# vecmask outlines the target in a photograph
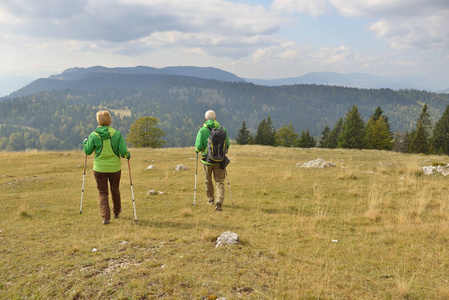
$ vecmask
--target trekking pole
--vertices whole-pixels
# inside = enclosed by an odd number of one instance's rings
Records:
[[[232,194],[232,192],[231,188],[228,174],[226,170],[225,171],[227,180],[230,193],[232,205],[234,205]]]
[[[128,162],[129,176],[130,180],[131,192],[133,204],[134,213],[135,221],[135,222],[139,221],[137,219],[135,203],[133,189],[132,178],[131,176],[130,161],[128,157]]]
[[[198,163],[198,151],[196,154],[196,164],[195,179],[194,196],[193,206],[194,205],[196,205],[196,195],[197,183]]]
[[[80,210],[80,214],[82,214],[82,210],[83,198],[85,182],[86,171],[87,159],[87,153],[85,156],[84,168],[83,177],[82,186],[81,199]]]

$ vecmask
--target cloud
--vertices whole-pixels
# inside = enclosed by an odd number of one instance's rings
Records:
[[[315,16],[324,15],[332,12],[332,8],[337,11],[344,17],[365,17],[372,22],[368,27],[379,39],[384,41],[390,45],[390,47],[396,50],[403,50],[414,48],[419,50],[436,51],[449,48],[449,8],[447,0],[369,0],[362,1],[358,0],[305,0],[301,1],[293,0],[274,0],[272,7],[273,11],[292,13],[303,13]]]
[[[449,10],[445,10],[437,13],[431,16],[417,18],[403,19],[386,19],[375,22],[370,28],[376,35],[379,38],[386,41],[391,47],[397,50],[402,50],[412,48],[416,48],[420,50],[437,50],[435,51],[446,49],[449,47]]]
[[[438,11],[443,10],[448,8],[447,1],[445,0],[397,0],[393,1],[389,0],[368,0],[364,1],[354,0],[328,0],[332,5],[339,10],[342,15],[347,16],[365,16],[377,18],[382,17],[413,16],[433,14]]]
[[[38,37],[75,39],[83,41],[100,40],[111,42],[126,42],[148,36],[155,32],[165,32],[176,31],[185,33],[202,32],[214,33],[218,35],[237,35],[249,36],[261,34],[271,34],[279,29],[281,20],[261,6],[253,6],[241,4],[234,4],[219,0],[194,0],[190,1],[178,0],[131,1],[105,0],[72,0],[68,2],[64,0],[55,0],[33,1],[16,0],[0,3],[0,9],[17,22],[1,22],[2,26],[18,34]]]
[[[256,62],[271,60],[273,59],[278,60],[278,59],[283,60],[296,61],[300,60],[304,58],[305,49],[299,47],[293,42],[284,42],[277,45],[272,46],[259,49],[252,55],[253,61]]]
[[[449,45],[449,8],[446,0],[398,0],[394,1],[386,0],[369,0],[365,1],[351,0],[329,0],[332,5],[344,16],[360,16],[367,17],[375,21],[368,27],[380,39],[388,43],[393,49],[402,50],[413,48],[424,50],[438,51],[443,49],[447,49]]]
[[[262,6],[254,6],[217,0],[154,0],[150,1],[138,0],[60,0],[46,0],[38,1],[16,0],[0,2],[0,36],[4,34],[29,38],[35,42],[41,40],[49,44],[53,41],[60,41],[63,46],[71,49],[78,48],[84,51],[114,53],[124,55],[138,54],[174,47],[184,52],[200,55],[209,54],[237,58],[250,54],[262,45],[272,45],[273,35],[278,32],[284,20],[275,13],[267,10]]]
[[[315,48],[311,47],[300,47],[292,42],[285,42],[281,44],[260,49],[256,51],[252,58],[256,62],[260,62],[272,60],[289,61],[293,63],[297,63],[300,62],[310,64],[318,64],[324,66],[340,66],[349,63],[355,63],[368,60],[367,56],[362,58],[360,54],[354,52],[351,48],[344,46],[334,48],[330,47]]]
[[[300,1],[296,0],[274,0],[271,7],[275,11],[279,11],[291,13],[303,13],[310,14],[313,16],[317,16],[325,13],[328,11],[328,7],[327,0],[304,0]]]

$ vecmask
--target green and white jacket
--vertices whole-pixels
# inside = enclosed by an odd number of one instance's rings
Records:
[[[210,134],[210,129],[215,128],[219,128],[222,126],[215,120],[207,120],[200,129],[197,134],[195,145],[195,151],[198,152],[202,152],[202,158],[201,162],[204,164],[209,165],[214,165],[214,164],[206,161],[207,153],[207,141]],[[230,146],[230,143],[228,135],[226,135],[226,144],[228,150]],[[223,127],[223,130],[227,132],[227,129]]]
[[[105,173],[113,173],[121,170],[121,164],[120,157],[125,158],[129,158],[130,154],[127,148],[126,143],[120,131],[108,126],[101,126],[89,135],[88,139],[83,142],[83,148],[86,155],[89,155],[95,152],[93,167],[94,171]]]

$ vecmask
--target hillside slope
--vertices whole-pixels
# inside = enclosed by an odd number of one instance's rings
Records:
[[[226,127],[232,140],[237,135],[243,121],[254,135],[260,122],[270,116],[274,126],[279,129],[284,124],[292,123],[298,133],[308,128],[313,136],[318,137],[326,126],[332,128],[340,118],[344,118],[347,111],[355,104],[366,122],[379,105],[389,119],[390,127],[394,132],[412,130],[424,103],[428,104],[428,111],[435,123],[449,103],[449,95],[412,90],[395,91],[388,89],[362,89],[313,85],[296,85],[275,87],[261,86],[244,82],[230,82],[182,76],[147,74],[132,74],[121,72],[90,72],[88,76],[78,76],[69,72],[62,77],[72,79],[66,80],[53,78],[35,81],[32,85],[39,85],[48,91],[25,96],[6,99],[0,103],[0,148],[12,150],[22,150],[26,148],[65,149],[76,149],[80,143],[95,127],[95,112],[101,107],[117,113],[113,115],[113,126],[123,132],[126,136],[132,123],[138,118],[144,116],[153,116],[160,119],[159,126],[167,133],[164,137],[170,147],[179,147],[192,145],[198,129],[204,121],[204,112],[209,109],[216,110],[219,121]],[[50,90],[49,85],[57,88]]]
[[[92,90],[104,88],[104,84],[107,80],[116,79],[113,83],[116,84],[123,80],[126,82],[123,84],[132,84],[132,80],[138,79],[142,76],[155,75],[164,75],[183,76],[232,82],[244,82],[245,80],[229,72],[210,67],[206,68],[189,66],[184,66],[157,68],[143,66],[116,68],[108,68],[100,66],[85,68],[74,68],[68,69],[60,74],[54,75],[47,78],[41,78],[34,81],[13,93],[6,98],[11,98],[31,95],[38,92],[68,89],[92,89]],[[100,78],[104,78],[104,80],[96,80]]]

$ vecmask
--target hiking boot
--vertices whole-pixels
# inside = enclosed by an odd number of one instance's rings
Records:
[[[222,211],[222,203],[221,202],[217,202],[216,205],[215,210],[218,211]]]
[[[103,225],[107,225],[111,222],[108,220],[103,220],[102,223]]]
[[[206,203],[209,205],[214,205],[214,200],[210,200]]]

